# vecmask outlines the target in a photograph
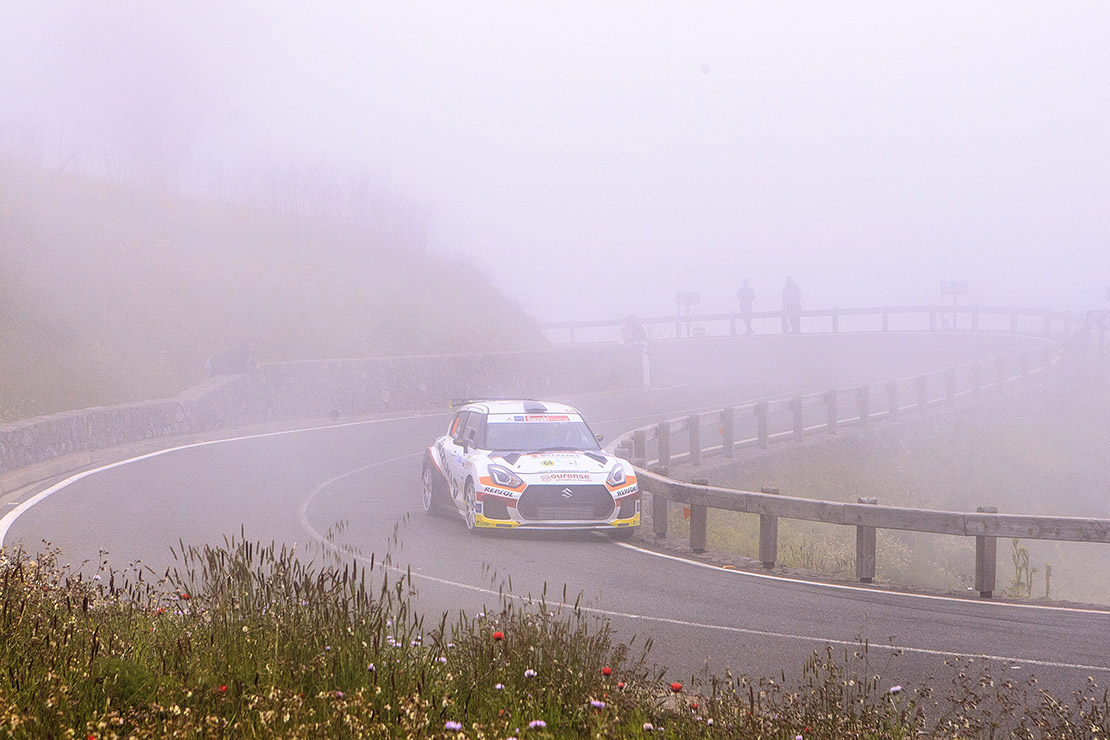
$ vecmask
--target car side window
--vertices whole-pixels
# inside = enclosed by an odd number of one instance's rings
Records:
[[[461,411],[456,415],[449,432],[450,436],[454,441],[458,442],[462,441],[465,426],[466,418],[470,415],[470,411]]]
[[[471,411],[469,414],[462,427],[462,435],[461,439],[466,445],[483,448],[485,442],[485,426],[486,419],[485,414]]]

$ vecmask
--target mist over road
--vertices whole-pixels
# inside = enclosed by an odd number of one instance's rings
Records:
[[[704,667],[765,676],[796,672],[811,653],[827,644],[852,652],[867,640],[870,670],[892,684],[908,685],[950,672],[943,660],[952,656],[986,655],[1027,675],[1035,672],[1044,686],[1064,690],[1078,687],[1088,674],[1110,679],[1110,614],[919,597],[769,579],[656,556],[591,535],[508,533],[494,537],[471,536],[460,521],[421,514],[418,479],[421,451],[447,426],[447,411],[354,421],[323,428],[252,436],[183,449],[101,471],[69,485],[27,511],[11,528],[5,543],[34,549],[43,539],[62,549],[64,562],[95,558],[102,549],[115,566],[139,559],[159,572],[170,563],[169,550],[177,544],[217,543],[244,527],[247,538],[299,543],[300,551],[325,554],[324,539],[365,559],[389,553],[398,568],[412,567],[418,603],[435,623],[442,611],[493,609],[511,576],[513,594],[561,599],[563,591],[611,619],[622,637],[638,634],[655,638],[653,657],[681,677]],[[570,399],[607,438],[660,417],[786,393],[869,382],[908,370],[931,371],[1024,341],[1015,337],[965,338],[939,343],[930,336],[811,336],[659,343],[655,349],[656,387]],[[715,371],[689,374],[690,363],[711,355],[729,360]]]

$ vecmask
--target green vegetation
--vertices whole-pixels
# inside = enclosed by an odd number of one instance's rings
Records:
[[[168,397],[203,379],[206,358],[246,339],[253,340],[258,360],[316,359],[528,348],[543,340],[534,324],[467,262],[427,252],[424,225],[401,208],[386,205],[363,220],[374,227],[286,211],[278,214],[258,208],[180,196],[157,187],[44,170],[0,159],[0,347],[0,422],[75,408]]]
[[[176,568],[160,579],[136,567],[115,573],[102,562],[91,579],[57,565],[57,552],[31,559],[20,552],[0,556],[0,734],[11,738],[315,737],[348,738],[667,737],[690,738],[906,738],[922,732],[943,736],[1084,737],[1109,730],[1106,699],[1093,683],[1067,706],[1034,689],[965,665],[948,692],[882,686],[867,670],[867,645],[842,656],[830,648],[812,655],[797,679],[731,676],[669,684],[649,666],[649,643],[634,654],[632,644],[615,644],[606,621],[589,616],[578,604],[554,607],[544,602],[503,598],[498,611],[443,620],[429,629],[409,606],[410,579],[379,560],[363,570],[352,564],[303,562],[288,550],[232,538],[223,547],[179,548]]]
[[[1110,468],[1110,384],[1088,379],[1062,389],[966,408],[957,417],[940,419],[930,434],[898,436],[880,431],[854,443],[819,449],[802,448],[771,465],[745,464],[723,485],[748,490],[774,486],[789,495],[855,503],[857,497],[877,497],[881,504],[970,512],[977,506],[992,505],[1005,513],[1108,517],[1106,494]],[[1103,544],[999,541],[999,589],[1009,596],[1110,603],[1110,549]],[[973,583],[974,541],[964,538],[881,530],[877,546],[877,579],[890,583],[951,591],[966,591]],[[848,577],[854,576],[854,529],[792,520],[780,522],[780,552],[782,564]],[[758,518],[711,510],[708,546],[753,557],[758,553]]]

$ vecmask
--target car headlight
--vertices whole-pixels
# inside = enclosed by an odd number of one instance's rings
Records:
[[[607,484],[612,487],[620,486],[625,482],[626,478],[623,464],[617,463],[610,472],[607,478]]]
[[[514,489],[523,485],[522,479],[507,468],[496,464],[492,464],[487,467],[487,471],[494,483],[500,486]]]

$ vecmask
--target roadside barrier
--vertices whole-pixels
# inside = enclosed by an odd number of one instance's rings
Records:
[[[855,504],[779,496],[777,491],[741,491],[709,486],[704,478],[686,482],[667,477],[673,465],[681,463],[697,468],[710,455],[733,457],[744,448],[765,449],[776,443],[798,442],[819,434],[836,435],[844,428],[860,428],[913,415],[945,410],[986,397],[1027,391],[1064,373],[1075,358],[1083,336],[1071,332],[1066,316],[1044,311],[1006,309],[1007,316],[1041,316],[1040,349],[1015,353],[875,385],[841,388],[790,398],[764,400],[719,410],[667,419],[633,430],[613,441],[609,447],[635,464],[642,489],[651,494],[651,515],[655,537],[667,536],[669,503],[689,507],[690,548],[695,552],[705,552],[708,508],[759,514],[759,559],[767,570],[778,561],[778,521],[780,517],[856,527],[856,577],[865,584],[873,581],[876,563],[876,530],[887,529],[976,537],[975,589],[982,598],[991,598],[996,588],[997,537],[1110,543],[1110,519],[999,514],[995,507],[980,507],[973,513],[882,506],[873,498],[859,498]],[[988,309],[968,309],[975,327]],[[884,328],[893,309],[870,309],[881,317]],[[856,309],[851,314],[862,315],[866,309]]]

